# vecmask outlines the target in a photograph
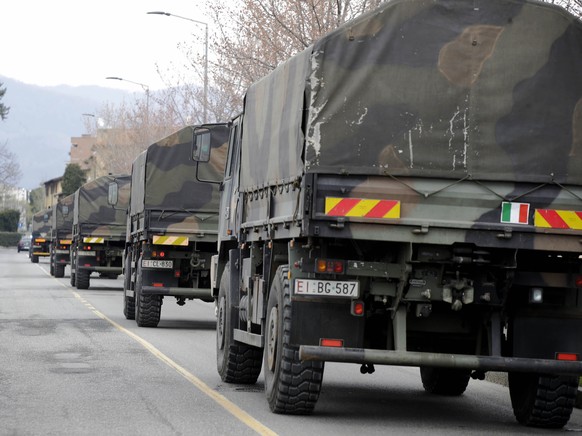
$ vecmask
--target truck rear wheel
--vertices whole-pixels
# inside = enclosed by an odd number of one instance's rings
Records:
[[[64,277],[65,265],[58,265],[58,264],[54,266],[54,275],[56,278],[60,278]]]
[[[142,290],[142,278],[141,257],[138,261],[136,273],[135,294],[135,318],[136,322],[139,327],[157,327],[160,320],[162,299],[162,296],[158,295],[143,295]]]
[[[31,258],[31,262],[34,263],[38,263],[39,261],[39,257],[34,255],[32,255]]]
[[[561,428],[568,422],[575,403],[578,385],[578,376],[556,376],[522,373],[508,373],[509,388],[513,412],[518,422],[527,426],[547,428]]]
[[[76,270],[76,280],[75,284],[77,289],[88,289],[90,285],[90,271],[81,269]]]
[[[292,307],[288,276],[288,266],[280,266],[277,270],[275,279],[272,284],[267,307],[266,331],[264,361],[265,391],[270,408],[274,413],[295,414],[311,414],[318,399],[322,384],[324,362],[304,361],[299,360],[299,347],[290,345]]]
[[[429,367],[421,367],[420,370],[423,386],[426,391],[433,394],[452,396],[459,396],[464,393],[468,385],[470,377],[470,370]]]
[[[229,383],[251,384],[255,384],[260,373],[263,354],[262,349],[234,341],[233,334],[234,325],[237,319],[236,314],[232,307],[232,296],[230,286],[230,264],[227,263],[221,278],[217,303],[218,307],[217,318],[217,369],[222,381]]]
[[[124,275],[124,297],[123,313],[126,319],[131,320],[135,319],[135,292],[133,297],[126,296],[126,291],[131,290],[131,255],[129,252],[126,257]]]

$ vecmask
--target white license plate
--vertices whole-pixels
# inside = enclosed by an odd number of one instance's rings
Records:
[[[96,252],[94,251],[79,251],[78,254],[79,257],[84,256],[94,257],[96,256]]]
[[[146,259],[142,260],[142,267],[147,268],[155,268],[168,269],[172,269],[173,267],[173,261],[171,260],[144,260]]]
[[[295,279],[295,286],[294,291],[295,295],[313,295],[329,297],[351,298],[353,299],[359,297],[359,282],[355,281],[331,281],[307,279]]]

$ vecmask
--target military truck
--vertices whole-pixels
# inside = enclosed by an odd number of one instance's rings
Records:
[[[131,196],[128,214],[123,311],[126,319],[135,319],[139,327],[156,327],[160,320],[162,303],[165,297],[175,297],[177,305],[184,305],[186,301],[196,298],[209,302],[214,302],[210,284],[210,258],[217,253],[219,193],[218,188],[223,176],[229,128],[227,124],[209,124],[200,126],[188,126],[151,145],[137,157],[132,166]],[[213,148],[212,159],[205,164],[192,160],[192,151],[201,132],[208,139],[208,143],[199,145]]]
[[[51,209],[47,208],[34,214],[32,220],[32,237],[29,252],[29,257],[32,263],[38,263],[40,257],[46,257],[50,256],[50,247],[51,241],[50,228],[50,217],[52,213]]]
[[[73,213],[74,211],[74,194],[70,195],[60,199],[52,210],[50,221],[50,237],[51,241],[50,246],[50,274],[58,278],[64,277],[65,268],[70,262],[70,248],[72,241]]]
[[[254,384],[263,366],[266,398],[273,413],[311,414],[321,391],[325,361],[357,363],[362,373],[372,373],[376,364],[419,367],[422,384],[429,393],[458,396],[464,392],[471,377],[481,380],[488,371],[507,372],[514,417],[525,426],[562,427],[570,417],[582,368],[582,170],[582,23],[559,7],[534,1],[487,0],[479,1],[388,1],[378,9],[341,26],[248,88],[242,115],[233,121],[220,209],[219,252],[213,260],[213,289],[217,296],[217,368],[224,382]]]
[[[78,289],[88,289],[90,285],[90,275],[96,271],[100,276],[114,279],[123,272],[123,257],[127,220],[126,216],[129,198],[130,180],[130,175],[104,176],[83,185],[74,193],[73,230],[73,237],[70,249],[71,274],[70,283]]]

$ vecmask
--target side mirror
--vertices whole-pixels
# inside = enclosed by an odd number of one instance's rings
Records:
[[[211,144],[211,131],[206,128],[195,128],[193,135],[193,149],[192,156],[193,160],[200,162],[207,162],[210,160]]]
[[[64,216],[68,216],[69,210],[69,209],[68,205],[63,205],[61,211],[62,209],[62,215]]]
[[[118,202],[118,186],[116,182],[110,182],[108,188],[108,202],[111,206],[115,206]]]
[[[49,216],[46,212],[43,216],[43,220],[46,224],[49,220]]]

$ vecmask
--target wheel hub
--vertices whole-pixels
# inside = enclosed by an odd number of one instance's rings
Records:
[[[226,326],[225,325],[225,306],[226,306],[224,296],[219,301],[218,307],[217,322],[217,334],[219,349],[223,349],[224,345],[224,334]]]
[[[267,335],[267,360],[268,366],[271,371],[274,371],[276,358],[277,347],[278,325],[278,312],[276,306],[271,309],[269,317],[269,321]]]

